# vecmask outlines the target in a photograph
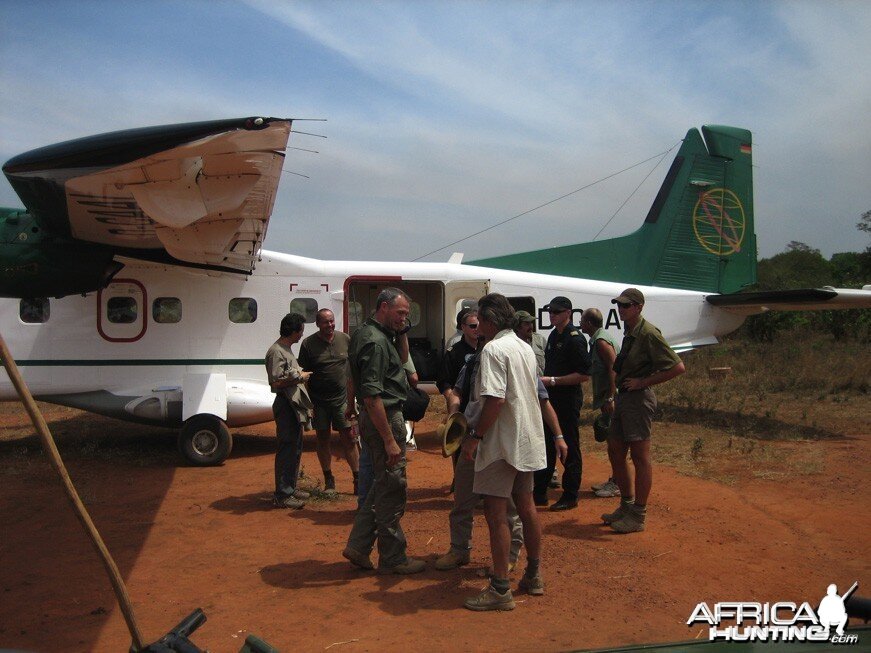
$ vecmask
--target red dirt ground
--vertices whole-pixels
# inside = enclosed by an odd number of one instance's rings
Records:
[[[616,536],[598,518],[615,504],[585,492],[579,510],[554,514],[543,509],[545,597],[518,596],[518,609],[509,613],[471,613],[461,603],[485,584],[475,572],[490,561],[483,515],[476,516],[473,564],[453,572],[437,572],[430,565],[448,547],[449,465],[439,454],[432,418],[417,425],[420,450],[410,456],[408,509],[403,521],[411,554],[427,559],[431,569],[413,577],[385,577],[352,569],[340,555],[352,522],[355,498],[313,502],[301,511],[275,510],[269,504],[274,442],[269,424],[237,432],[233,456],[222,466],[205,470],[179,466],[172,433],[89,416],[66,409],[44,407],[75,483],[123,574],[145,639],[153,641],[198,606],[209,618],[192,639],[200,646],[217,652],[237,651],[250,631],[282,650],[338,652],[420,650],[459,651],[551,651],[694,639],[702,628],[685,623],[698,601],[808,601],[815,607],[832,581],[842,588],[868,581],[871,510],[868,488],[871,434],[847,432],[842,440],[783,445],[816,448],[823,462],[821,475],[795,477],[786,483],[744,478],[730,486],[657,467],[646,533]],[[70,509],[53,472],[33,442],[6,438],[0,445],[3,535],[0,544],[0,646],[38,651],[125,651],[131,641],[101,564]],[[584,487],[609,475],[601,446],[585,440]],[[11,408],[1,417],[3,426],[27,430],[27,415]],[[320,477],[311,437],[307,437],[303,465],[310,477]],[[347,465],[334,462],[340,492],[351,488]],[[86,436],[96,438],[98,445],[84,444]],[[65,443],[70,432],[83,438]]]

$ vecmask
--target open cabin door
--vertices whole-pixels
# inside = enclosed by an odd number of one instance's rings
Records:
[[[456,315],[465,306],[471,307],[477,305],[477,300],[489,292],[490,280],[464,280],[462,281],[450,281],[445,284],[445,297],[444,324],[445,342],[456,332]]]

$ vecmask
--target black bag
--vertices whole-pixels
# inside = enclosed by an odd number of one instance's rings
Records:
[[[405,420],[415,422],[421,420],[425,415],[430,399],[428,394],[419,388],[409,387],[406,401],[403,406],[403,416]]]

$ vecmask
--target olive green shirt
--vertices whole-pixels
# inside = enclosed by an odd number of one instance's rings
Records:
[[[303,369],[313,372],[308,382],[309,393],[315,401],[327,401],[345,398],[347,381],[350,338],[346,333],[335,331],[331,342],[327,342],[317,333],[311,335],[304,339],[300,345],[299,362]]]
[[[401,408],[406,399],[408,387],[405,369],[393,341],[394,333],[383,327],[373,318],[369,318],[362,327],[356,330],[351,338],[349,356],[356,395],[361,404],[366,397],[380,396],[386,409]]]
[[[617,372],[616,386],[620,389],[625,379],[630,378],[645,378],[656,372],[670,369],[681,361],[678,355],[672,350],[663,337],[659,329],[642,317],[634,329],[626,333],[614,368]]]

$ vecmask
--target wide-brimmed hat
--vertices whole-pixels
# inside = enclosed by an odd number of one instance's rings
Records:
[[[436,434],[442,441],[442,453],[445,458],[449,457],[459,449],[468,431],[468,423],[464,414],[460,412],[455,412],[449,416],[444,425],[439,425],[436,429]]]
[[[643,293],[636,288],[628,288],[623,290],[619,296],[611,300],[611,304],[625,303],[629,303],[641,305],[645,304],[645,299]]]
[[[597,442],[604,442],[607,440],[611,422],[611,417],[601,412],[596,418],[593,423],[594,437]]]

